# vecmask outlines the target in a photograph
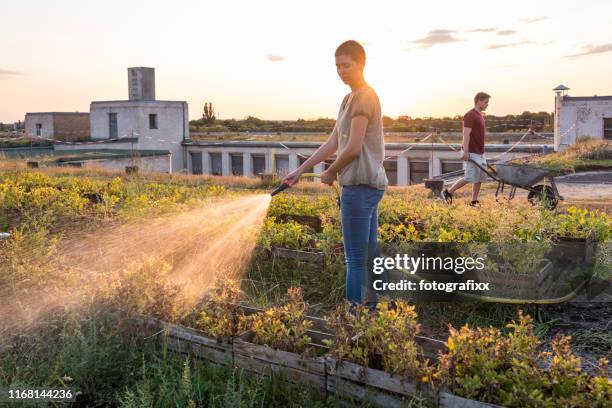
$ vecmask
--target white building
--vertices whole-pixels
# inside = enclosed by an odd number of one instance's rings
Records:
[[[555,101],[554,145],[555,151],[562,150],[575,143],[578,138],[583,137],[588,137],[602,139],[612,139],[612,96],[572,97],[567,94],[568,88],[563,85],[560,85],[554,89],[555,93]]]
[[[231,175],[255,176],[265,172],[287,173],[295,169],[320,146],[320,142],[221,141],[217,142],[193,141],[189,138],[188,105],[183,101],[161,101],[155,99],[155,80],[153,68],[137,67],[128,69],[128,100],[90,102],[91,145],[56,144],[55,149],[64,150],[89,148],[131,151],[169,151],[171,155],[171,172],[181,171],[194,174]],[[391,185],[406,185],[420,183],[424,179],[463,169],[458,144],[428,143],[420,144],[386,143],[387,159],[384,164]],[[502,161],[524,155],[542,152],[543,145],[514,145],[509,153],[510,146],[506,144],[487,144],[487,157],[492,163],[498,155]],[[316,165],[312,172],[321,173],[330,162]]]
[[[266,172],[287,173],[295,169],[320,146],[321,142],[284,142],[230,141],[225,142],[189,141],[184,143],[187,150],[187,168],[191,174],[207,174],[228,176],[235,175],[251,176]],[[442,143],[407,144],[403,143],[385,143],[387,158],[384,163],[390,185],[405,185],[421,183],[423,179],[463,169],[459,151],[461,145],[455,144],[450,146]],[[486,155],[490,163],[494,162],[497,156],[503,161],[516,157],[542,152],[543,145],[518,145],[508,153],[510,146],[506,144],[486,144]],[[311,172],[320,173],[324,171],[332,160],[314,167]]]
[[[90,105],[90,116],[91,138],[93,142],[104,142],[95,144],[95,148],[118,149],[154,150],[166,150],[171,152],[172,172],[184,170],[184,149],[181,143],[189,138],[188,106],[185,101],[164,101],[155,99],[155,88],[154,69],[143,67],[128,68],[128,100],[102,101],[93,101]],[[83,148],[83,146],[56,145],[58,149],[66,149]]]

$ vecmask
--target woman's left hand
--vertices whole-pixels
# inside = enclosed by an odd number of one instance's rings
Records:
[[[333,172],[328,171],[330,170],[325,170],[321,175],[321,182],[325,184],[332,185],[337,178],[337,173]]]

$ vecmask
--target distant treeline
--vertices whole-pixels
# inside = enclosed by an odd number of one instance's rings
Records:
[[[234,119],[209,121],[202,119],[190,121],[190,131],[195,132],[263,132],[279,133],[288,132],[317,132],[328,133],[332,131],[336,119],[326,118],[311,120],[300,119],[293,121],[285,121],[263,120],[249,115],[246,119],[238,120]],[[486,115],[487,129],[492,132],[510,132],[527,130],[531,125],[535,131],[552,131],[553,121],[553,113],[539,112],[535,113],[526,111],[519,115],[508,115],[502,116]],[[430,117],[420,118],[413,118],[409,116],[400,116],[394,119],[388,116],[383,116],[383,124],[386,131],[397,132],[425,132],[437,129],[441,131],[461,131],[462,116],[435,118]]]

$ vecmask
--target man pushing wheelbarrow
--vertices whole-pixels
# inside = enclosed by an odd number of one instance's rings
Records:
[[[487,180],[488,175],[481,169],[486,167],[486,159],[484,155],[485,149],[485,121],[482,113],[486,110],[491,96],[484,92],[478,92],[474,98],[474,108],[467,112],[464,116],[462,124],[462,155],[461,159],[465,162],[464,165],[465,172],[464,177],[458,180],[448,189],[444,189],[441,193],[442,199],[448,204],[452,203],[454,192],[467,184],[472,183],[472,197],[470,205],[474,206],[479,203],[478,198],[482,182]]]

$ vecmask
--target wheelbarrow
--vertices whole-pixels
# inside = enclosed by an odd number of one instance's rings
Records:
[[[540,202],[550,209],[555,209],[559,201],[564,199],[559,193],[554,178],[565,173],[558,170],[552,170],[523,165],[504,163],[498,163],[493,166],[487,164],[488,169],[483,168],[480,164],[469,158],[469,160],[487,174],[491,178],[498,183],[495,195],[496,200],[500,194],[504,196],[504,190],[506,185],[510,185],[510,190],[507,197],[510,200],[514,198],[517,188],[519,188],[529,191],[527,198],[533,204]],[[548,181],[547,184],[537,184],[544,180]]]

